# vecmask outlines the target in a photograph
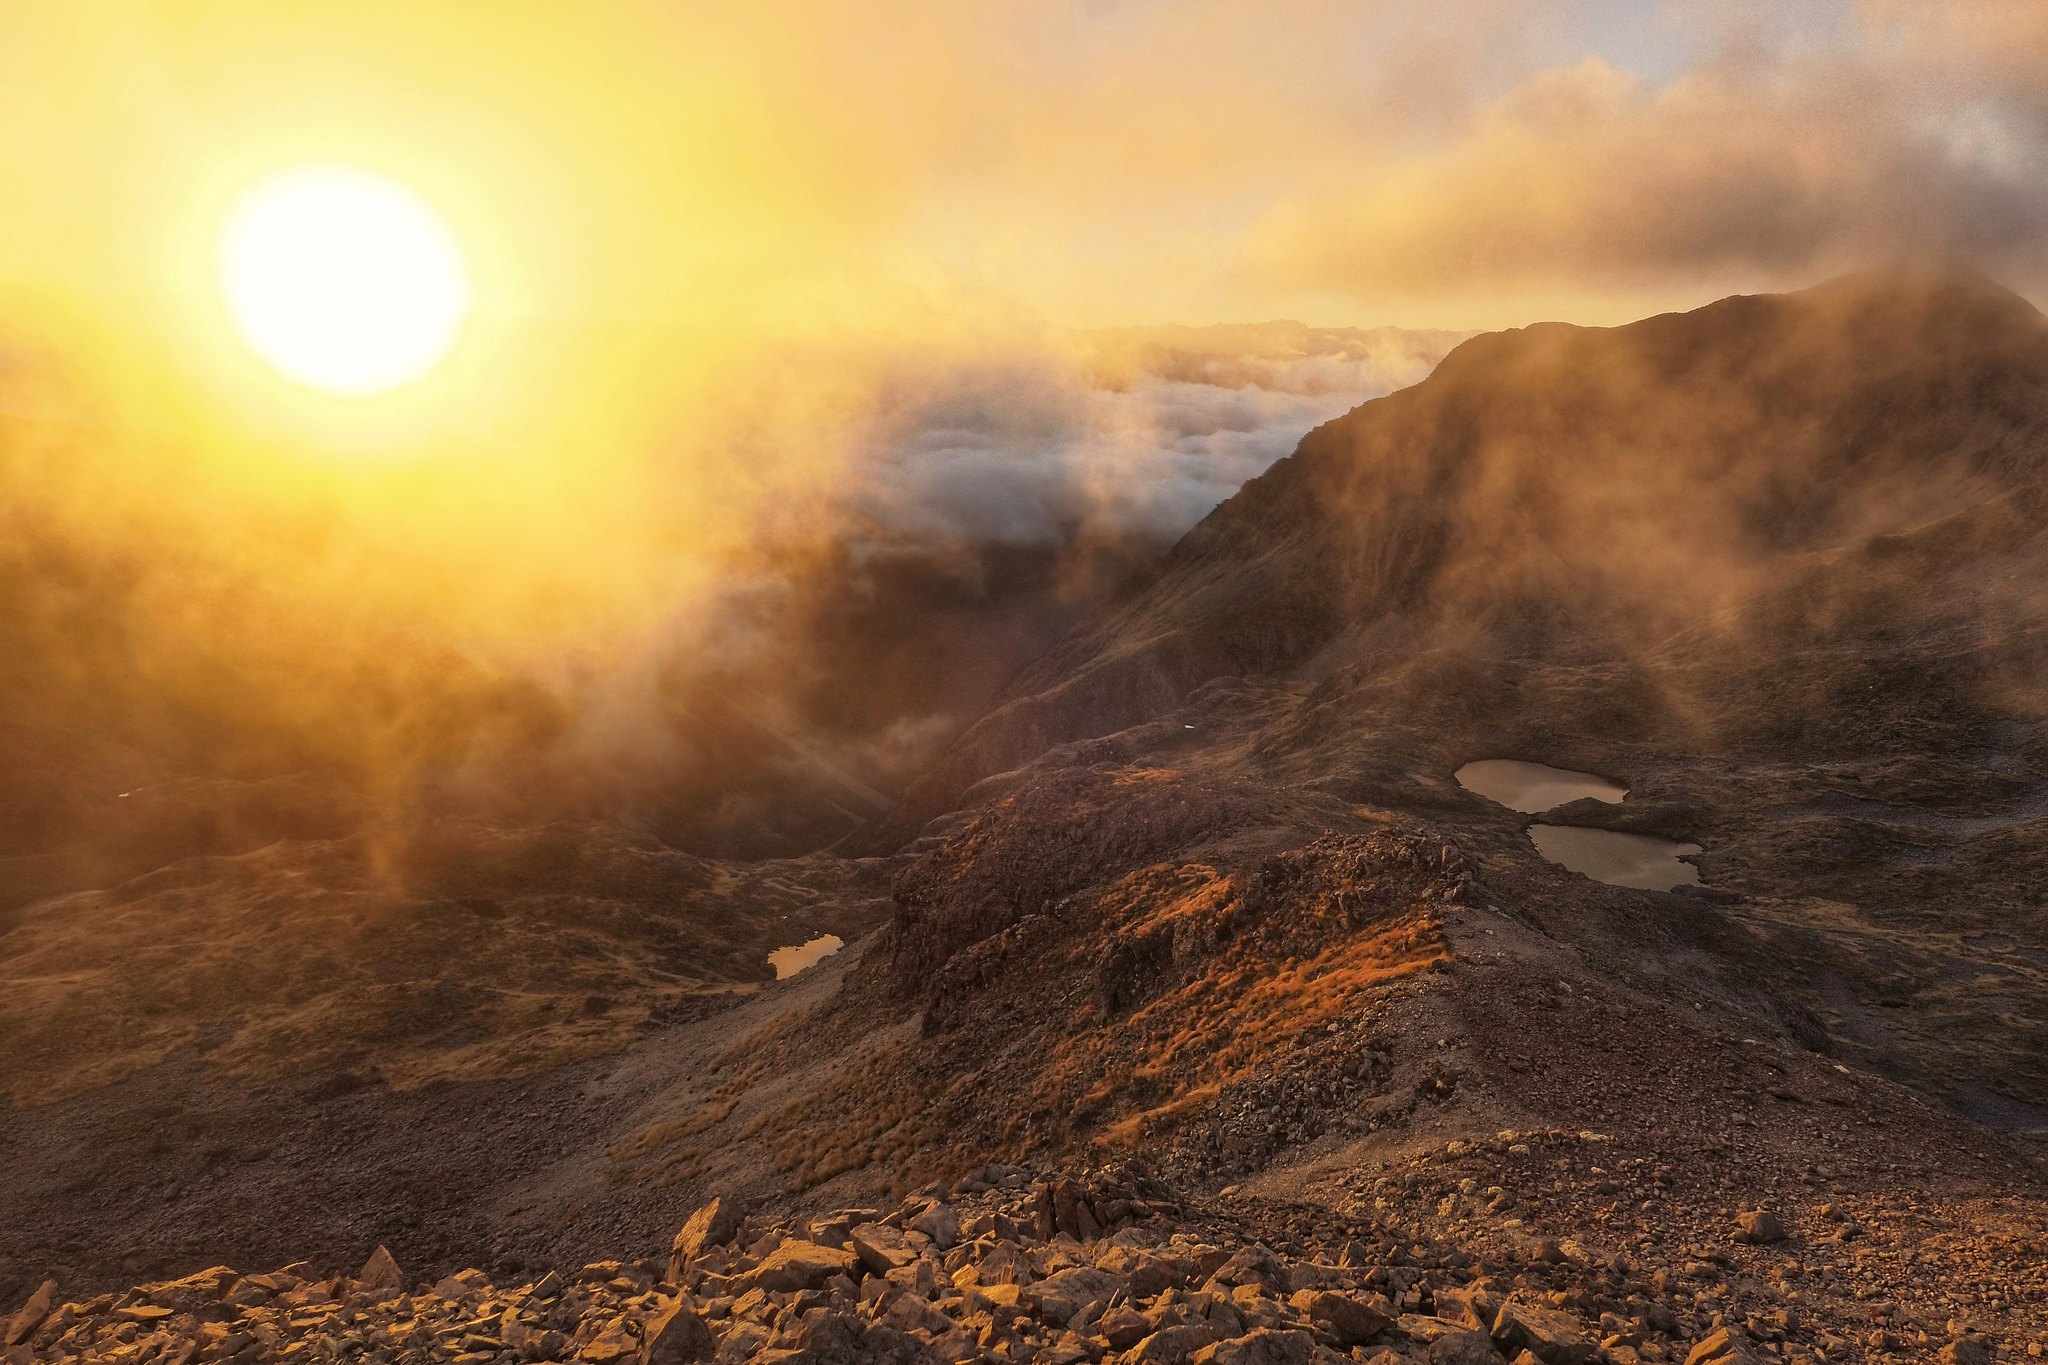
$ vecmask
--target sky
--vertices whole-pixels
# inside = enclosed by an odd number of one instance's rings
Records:
[[[1230,332],[1241,352],[1103,364],[1099,327],[1301,321],[1320,328],[1495,329],[1554,319],[1600,326],[1911,257],[1971,265],[2041,301],[2048,289],[2048,3],[2031,0],[827,0],[384,0],[282,5],[273,0],[0,0],[0,544],[33,607],[55,622],[82,615],[49,562],[118,596],[126,675],[235,671],[353,697],[397,635],[550,689],[609,679],[590,716],[658,711],[656,679],[707,667],[744,677],[766,711],[816,643],[815,604],[881,592],[878,563],[910,557],[965,596],[992,590],[990,543],[1069,549],[1169,541],[1324,419],[1423,373],[1456,337]],[[375,395],[316,394],[273,368],[236,333],[217,267],[223,228],[252,184],[334,162],[394,180],[433,207],[460,248],[473,306],[447,359],[418,381]],[[619,747],[641,748],[649,726],[621,725]]]
[[[1023,314],[1062,325],[1265,320],[1492,328],[1552,316],[1600,323],[1741,289],[1781,287],[1900,253],[1956,255],[2037,289],[2037,244],[2048,221],[2048,12],[2033,0],[1624,3],[1620,0],[1343,0],[887,0],[717,5],[648,0],[279,6],[244,0],[110,0],[90,6],[0,5],[0,183],[19,210],[0,231],[0,279],[20,289],[191,290],[199,240],[235,185],[276,164],[318,156],[358,160],[410,179],[450,209],[484,261],[486,301],[503,311],[711,326],[932,325],[926,311]]]
[[[705,563],[747,553],[764,521],[828,520],[875,501],[878,432],[923,429],[901,415],[1025,375],[1078,412],[1075,328],[1254,320],[1479,330],[1556,318],[1601,325],[1912,256],[1968,263],[2041,299],[2048,269],[2048,8],[2035,0],[1669,0],[975,0],[582,0],[357,0],[347,5],[279,5],[267,0],[0,3],[0,361],[49,382],[0,384],[0,411],[63,410],[75,440],[32,466],[76,524],[134,540],[167,522],[278,543],[226,548],[240,563],[302,558],[301,541],[348,548],[320,572],[355,596],[389,592],[477,617],[593,619],[594,596],[649,610]],[[399,180],[445,215],[468,260],[475,309],[448,361],[428,381],[359,401],[310,394],[264,365],[234,334],[214,266],[221,226],[246,187],[279,170],[337,161]],[[1260,459],[1363,392],[1264,406]],[[1179,439],[1184,392],[1158,389],[1163,408],[1114,423]],[[346,530],[311,538],[283,531],[303,517]],[[1092,418],[1060,449],[1101,449]]]

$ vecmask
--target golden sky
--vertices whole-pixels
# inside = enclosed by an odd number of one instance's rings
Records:
[[[270,167],[308,158],[362,161],[417,185],[459,221],[498,313],[708,325],[862,325],[926,307],[1016,309],[1063,324],[1264,319],[1483,326],[1523,322],[1550,309],[1599,321],[1754,283],[1785,283],[1887,254],[1941,250],[2015,269],[2043,224],[2044,8],[2027,0],[1843,4],[1391,3],[1387,0],[982,0],[975,4],[829,0],[728,5],[622,0],[277,5],[259,0],[98,0],[98,4],[0,6],[0,184],[14,209],[0,225],[0,279],[15,287],[202,294],[205,237],[233,189]]]
[[[114,0],[14,3],[0,17],[0,347],[45,361],[78,398],[73,418],[124,432],[121,444],[73,435],[56,484],[90,491],[96,525],[192,503],[212,527],[239,516],[290,543],[290,517],[371,506],[331,573],[366,592],[380,561],[416,595],[460,576],[466,604],[536,595],[528,564],[548,564],[545,590],[583,611],[582,580],[680,573],[669,551],[715,548],[831,489],[881,378],[907,352],[973,360],[1054,352],[1067,326],[1299,318],[1322,324],[1494,327],[1553,317],[1608,323],[1745,289],[1788,287],[1901,254],[1958,257],[2040,295],[2048,198],[2048,7],[2028,0],[1776,4],[1562,0],[755,0],[430,0]],[[321,399],[267,371],[235,342],[211,270],[215,234],[239,190],[281,167],[337,160],[402,180],[444,213],[468,253],[477,311],[441,375],[371,401]],[[305,451],[429,450],[431,461],[308,461]]]

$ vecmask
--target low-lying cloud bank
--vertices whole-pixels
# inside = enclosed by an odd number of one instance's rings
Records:
[[[768,529],[752,571],[734,575],[653,643],[662,693],[692,697],[686,709],[745,712],[744,726],[759,742],[750,763],[795,782],[826,785],[840,804],[871,812],[875,795],[896,792],[1023,667],[1135,578],[1195,522],[1293,447],[1308,430],[1370,398],[1420,380],[1464,334],[1271,326],[1126,330],[1072,335],[1039,352],[961,363],[911,356],[885,368],[865,407],[846,419],[849,455],[822,516]],[[723,815],[765,820],[787,792],[751,793],[738,781],[720,789]]]
[[[858,516],[913,540],[1048,544],[1079,538],[1169,544],[1249,478],[1289,452],[1307,430],[1374,396],[1418,382],[1465,333],[1316,328],[1276,323],[1244,326],[1125,328],[1077,334],[1068,353],[898,376],[882,385],[854,463],[851,507]]]
[[[38,785],[0,819],[0,857],[44,858],[63,841],[143,825],[130,841],[161,853],[203,826],[197,850],[356,820],[608,818],[708,852],[752,854],[816,847],[878,809],[1021,668],[1127,583],[1205,513],[1330,416],[1427,373],[1459,335],[1273,327],[1068,335],[960,355],[905,349],[787,366],[796,394],[734,396],[732,408],[760,413],[755,485],[729,491],[702,438],[664,465],[649,458],[616,475],[647,492],[646,524],[590,518],[591,501],[570,500],[554,524],[523,497],[495,524],[487,510],[415,545],[409,521],[438,494],[407,470],[341,469],[376,496],[329,507],[301,498],[289,520],[243,518],[226,493],[187,504],[141,437],[113,426],[25,421],[36,392],[18,393],[0,472],[14,492],[0,585],[0,622],[16,649],[0,749]],[[365,558],[374,543],[534,601],[598,580],[616,610],[568,636],[539,628],[494,636],[438,612],[430,579],[404,611],[403,568]],[[312,776],[331,795],[277,806],[278,829],[237,792],[280,775]],[[184,809],[227,802],[242,836]],[[559,548],[510,533],[527,525],[564,536]],[[844,386],[822,402],[819,375]]]

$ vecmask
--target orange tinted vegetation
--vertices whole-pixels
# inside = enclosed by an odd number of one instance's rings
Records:
[[[1096,1077],[1080,1098],[1079,1112],[1110,1117],[1096,1140],[1106,1146],[1131,1146],[1142,1136],[1154,1139],[1187,1116],[1198,1113],[1233,1084],[1256,1078],[1293,1045],[1354,1007],[1361,992],[1420,971],[1449,956],[1437,921],[1427,912],[1389,905],[1396,918],[1362,932],[1346,932],[1349,920],[1376,890],[1369,882],[1325,887],[1289,905],[1285,948],[1302,949],[1304,938],[1337,935],[1320,948],[1270,955],[1253,952],[1220,954],[1203,962],[1200,970],[1138,1008],[1117,1025],[1075,1036],[1042,1081],[1048,1091],[1071,1091],[1082,1076]],[[1174,943],[1226,943],[1245,930],[1256,941],[1259,928],[1241,923],[1248,918],[1245,878],[1204,867],[1142,873],[1130,893],[1141,896],[1160,880],[1180,883],[1180,894],[1163,899],[1125,933],[1129,937],[1168,935]]]
[[[875,1093],[873,1074],[853,1068],[831,1089],[793,1101],[779,1110],[761,1114],[743,1133],[742,1138],[764,1140],[777,1157],[780,1168],[792,1174],[795,1188],[804,1191],[845,1172],[880,1163],[894,1167],[936,1141],[938,1134],[925,1099],[914,1090],[888,1089]],[[807,1113],[829,1121],[823,1134],[800,1120]]]
[[[851,988],[811,1012],[785,1016],[736,1042],[711,1063],[712,1084],[673,1119],[646,1128],[612,1154],[621,1177],[662,1185],[713,1173],[720,1148],[763,1148],[796,1189],[812,1189],[848,1172],[886,1170],[897,1189],[994,1159],[1058,1158],[1101,1147],[1235,1159],[1253,1134],[1297,1108],[1303,1093],[1362,1109],[1387,1076],[1377,1026],[1382,989],[1449,958],[1436,911],[1459,894],[1465,865],[1441,842],[1385,828],[1368,834],[1332,835],[1240,865],[1158,861],[1066,897],[1049,885],[1042,909],[983,918],[986,936],[952,948],[916,989],[925,1017],[900,1017],[879,1036],[861,1021],[874,1002]],[[989,824],[900,884],[956,935],[971,931],[948,892],[976,908],[1022,872],[1004,828]],[[1143,770],[1097,788],[1146,792],[1144,799],[1104,807],[1085,858],[1156,857],[1132,828],[1168,812],[1203,832],[1201,789],[1178,774]],[[847,980],[879,986],[902,970],[881,943]],[[869,1045],[808,1054],[808,1042],[856,1037]],[[931,947],[931,927],[913,917],[907,931]],[[680,1145],[717,1128],[725,1140]]]
[[[930,984],[929,1008],[943,1021],[967,1017],[944,997],[963,990],[975,996],[974,1024],[952,1024],[843,1066],[829,1081],[754,1121],[747,1134],[768,1142],[805,1187],[876,1162],[911,1181],[963,1168],[999,1150],[1053,1156],[1093,1147],[1221,1150],[1209,1130],[1287,1108],[1302,1090],[1359,1098],[1375,1093],[1384,1073],[1374,1031],[1379,990],[1449,958],[1436,907],[1455,894],[1463,866],[1441,844],[1390,831],[1330,837],[1229,871],[1203,863],[1154,865],[1113,880],[1060,909],[1027,917],[956,955],[972,968],[950,967]],[[837,1028],[829,1006],[811,1026]]]

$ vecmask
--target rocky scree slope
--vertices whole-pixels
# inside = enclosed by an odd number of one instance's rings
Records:
[[[0,1349],[9,1362],[375,1362],[632,1362],[636,1365],[763,1361],[800,1365],[998,1361],[1149,1365],[1496,1365],[1582,1365],[1684,1360],[1689,1365],[1758,1365],[1803,1347],[1826,1359],[1908,1347],[1952,1365],[1990,1362],[1999,1335],[1956,1320],[1935,1329],[1889,1319],[1855,1342],[1804,1325],[1798,1285],[1754,1278],[1728,1254],[1711,1251],[1675,1273],[1621,1255],[1593,1259],[1575,1244],[1539,1243],[1524,1257],[1477,1256],[1377,1219],[1242,1200],[1192,1206],[1138,1168],[1036,1178],[1015,1167],[990,1167],[889,1209],[847,1207],[797,1221],[747,1217],[731,1200],[715,1199],[686,1220],[664,1259],[598,1262],[514,1285],[472,1269],[413,1286],[381,1247],[355,1275],[319,1277],[304,1265],[250,1275],[220,1267],[82,1302],[63,1302],[49,1283],[0,1326]],[[1753,1210],[1731,1229],[1737,1244],[1769,1249],[1787,1235],[1770,1210]]]

